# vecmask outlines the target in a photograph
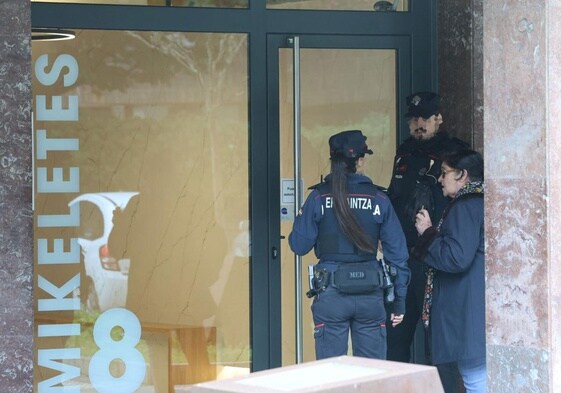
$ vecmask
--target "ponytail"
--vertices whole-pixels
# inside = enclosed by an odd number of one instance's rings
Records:
[[[347,180],[347,173],[356,173],[356,167],[357,159],[337,156],[331,158],[331,191],[333,199],[335,215],[344,234],[356,247],[365,252],[374,254],[376,251],[376,247],[360,225],[352,211],[348,203]]]

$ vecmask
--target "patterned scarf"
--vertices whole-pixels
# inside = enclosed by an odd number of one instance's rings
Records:
[[[422,313],[422,320],[425,328],[429,328],[430,318],[430,312],[432,304],[433,284],[435,272],[435,268],[429,267],[426,270],[426,281]],[[477,194],[484,193],[484,183],[480,181],[467,182],[460,190],[444,211],[442,216],[436,228],[439,232],[445,218],[447,215],[450,208],[462,195],[471,194]]]

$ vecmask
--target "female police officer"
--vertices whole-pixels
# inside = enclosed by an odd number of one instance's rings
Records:
[[[315,267],[314,290],[315,298],[312,305],[316,358],[320,359],[347,354],[349,329],[351,334],[353,354],[362,357],[386,359],[386,315],[380,265],[376,259],[377,245],[381,242],[385,259],[397,269],[397,275],[394,280],[395,294],[391,317],[393,326],[399,324],[405,312],[405,301],[409,271],[407,264],[408,255],[404,234],[388,197],[367,177],[362,174],[365,154],[373,154],[366,144],[366,138],[359,129],[339,132],[329,139],[331,166],[331,172],[322,183],[311,187],[313,189],[295,220],[289,239],[290,248],[298,255],[307,254],[313,247],[319,262]]]

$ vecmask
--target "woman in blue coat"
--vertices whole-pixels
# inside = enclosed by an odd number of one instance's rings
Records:
[[[411,254],[427,265],[427,282],[422,316],[424,325],[430,331],[432,362],[436,365],[455,364],[460,372],[467,392],[486,393],[485,302],[484,225],[484,205],[483,160],[480,154],[472,150],[462,150],[444,155],[439,181],[442,185],[444,195],[453,198],[436,227],[434,227],[426,210],[421,210],[416,217],[416,229],[421,237]]]

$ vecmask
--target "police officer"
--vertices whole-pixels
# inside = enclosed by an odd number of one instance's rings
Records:
[[[377,247],[380,240],[382,245],[385,259],[395,267],[397,274],[394,281],[395,295],[390,317],[391,324],[396,325],[401,322],[405,313],[405,301],[409,271],[407,264],[408,254],[404,235],[397,217],[387,196],[362,173],[366,154],[372,154],[366,143],[366,138],[360,130],[348,130],[334,135],[329,139],[331,172],[322,183],[315,185],[294,222],[293,229],[289,236],[290,247],[297,255],[305,255],[313,248],[319,261],[315,268],[312,311],[315,327],[314,331],[316,358],[320,359],[347,354],[349,331],[351,335],[353,355],[371,358],[386,359],[386,311],[384,305],[384,294],[380,264],[376,259]]]
[[[419,210],[424,209],[429,213],[433,222],[438,222],[449,199],[443,196],[441,184],[437,181],[440,175],[441,162],[440,158],[443,153],[467,147],[466,143],[456,138],[451,138],[448,133],[440,128],[444,118],[440,112],[441,96],[432,92],[417,92],[405,98],[408,108],[407,117],[411,136],[398,147],[394,162],[393,174],[388,191],[389,196],[401,223],[409,249],[415,246],[418,236],[415,226],[415,216]],[[426,279],[422,264],[410,260],[411,280],[407,294],[406,305],[407,313],[402,324],[388,328],[388,360],[407,362],[411,360],[410,348],[421,313]]]

